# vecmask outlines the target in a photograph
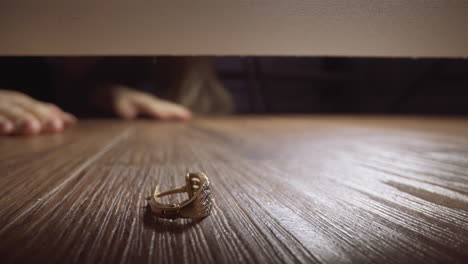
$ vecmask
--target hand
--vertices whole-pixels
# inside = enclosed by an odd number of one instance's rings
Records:
[[[106,87],[103,94],[101,90],[101,98],[106,94],[110,95],[111,100],[110,105],[115,114],[116,114],[120,117],[127,119],[133,119],[139,116],[144,116],[164,120],[189,120],[192,116],[189,110],[182,106],[156,97],[147,93],[138,91],[126,86],[118,85],[112,85]],[[95,103],[100,103],[97,99]]]
[[[33,135],[46,132],[60,132],[66,127],[75,123],[77,119],[72,115],[63,111],[53,104],[38,101],[22,93],[8,90],[0,90],[0,135],[9,135],[14,134],[29,135]]]

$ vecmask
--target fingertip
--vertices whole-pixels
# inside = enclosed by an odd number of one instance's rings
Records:
[[[182,112],[184,113],[178,112],[173,112],[171,113],[159,113],[157,114],[157,118],[161,120],[168,120],[183,121],[187,121],[191,119],[192,118],[192,114],[189,112]]]
[[[161,120],[167,120],[171,119],[171,116],[165,113],[158,113],[156,117],[157,118]]]
[[[192,116],[186,116],[182,118],[182,121],[190,121],[192,118]]]
[[[78,119],[75,116],[69,113],[65,112],[63,114],[62,112],[62,117],[66,126],[71,125],[77,124],[76,123]]]
[[[62,131],[64,128],[64,122],[58,119],[52,119],[45,122],[44,127],[47,132],[51,132],[54,133]]]
[[[191,112],[187,111],[182,115],[183,120],[191,120],[192,118],[193,117]]]
[[[1,121],[0,122],[0,135],[7,135],[12,133],[14,129],[14,126],[12,122],[4,120],[3,120]]]
[[[131,119],[135,119],[137,115],[136,112],[137,111],[126,110],[124,111],[119,111],[118,110],[117,115],[120,117],[124,119],[131,120]]]
[[[40,133],[41,129],[41,124],[36,120],[21,120],[17,122],[16,128],[17,128],[15,132],[19,133],[17,134],[28,135],[34,135]]]
[[[173,119],[179,121],[187,121],[191,119],[191,116],[183,115],[175,115]]]
[[[129,100],[121,100],[116,102],[114,107],[114,111],[118,117],[125,119],[135,119],[138,113],[135,105]]]
[[[192,117],[192,116],[191,112],[185,109],[182,109],[175,114],[175,116],[177,120],[186,121],[190,120]]]

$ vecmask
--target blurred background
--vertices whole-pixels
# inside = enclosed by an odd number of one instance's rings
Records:
[[[365,58],[335,57],[233,57],[202,57],[208,60],[221,83],[231,96],[234,107],[233,114],[273,114],[318,113],[389,114],[462,115],[468,115],[468,60],[462,59]],[[21,91],[39,100],[53,102],[65,110],[80,116],[92,116],[101,117],[110,115],[93,108],[84,93],[102,80],[123,83],[154,94],[158,96],[171,87],[168,75],[173,79],[181,78],[182,72],[177,64],[178,57],[0,57],[0,67],[1,73],[0,88]]]

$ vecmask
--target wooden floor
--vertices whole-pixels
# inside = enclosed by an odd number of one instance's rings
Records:
[[[299,116],[295,117],[238,117],[226,119],[202,119],[187,123],[129,122],[105,120],[83,121],[76,127],[61,134],[26,138],[16,137],[0,137],[0,263],[37,263],[315,263],[468,263],[468,120],[457,119],[385,118]],[[150,195],[155,184],[160,183],[165,189],[184,184],[184,175],[190,171],[203,171],[210,177],[214,201],[212,215],[199,222],[187,220],[157,220],[147,212],[145,196]]]

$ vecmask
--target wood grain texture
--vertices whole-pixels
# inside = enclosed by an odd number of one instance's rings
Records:
[[[147,121],[128,122],[105,120],[81,121],[77,127],[62,134],[25,138],[13,137],[0,139],[0,263],[13,263],[240,263],[467,263],[468,256],[468,120],[380,117],[339,117],[297,116],[293,117],[238,117],[218,119],[199,119],[189,123],[163,123]],[[157,182],[167,189],[183,184],[187,171],[204,171],[210,178],[214,200],[212,215],[199,222],[159,220],[147,213],[145,200]]]

